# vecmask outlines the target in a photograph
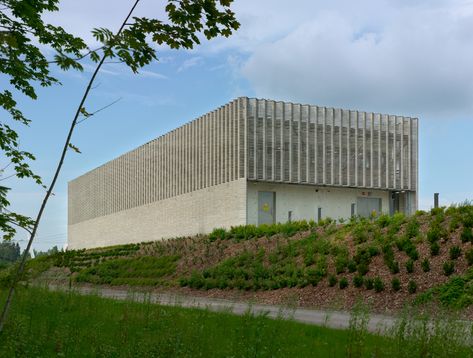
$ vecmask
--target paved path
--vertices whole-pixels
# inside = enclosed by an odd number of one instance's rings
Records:
[[[115,288],[97,287],[93,288],[80,286],[76,286],[73,290],[81,294],[95,294],[103,297],[122,300],[131,299],[138,302],[142,302],[146,300],[156,304],[196,308],[208,309],[212,311],[224,311],[239,315],[242,315],[249,311],[256,315],[264,314],[271,318],[276,318],[291,319],[303,323],[329,327],[337,329],[345,329],[349,327],[350,319],[351,316],[349,312],[325,310],[318,310],[298,308],[291,308],[272,305],[258,304],[252,304],[244,302],[235,302],[223,299],[189,296],[161,293],[151,293],[135,292],[127,290]],[[395,318],[387,316],[374,314],[370,314],[367,328],[370,332],[377,333],[381,333],[395,324]],[[48,287],[53,290],[67,290],[67,287],[51,285]]]

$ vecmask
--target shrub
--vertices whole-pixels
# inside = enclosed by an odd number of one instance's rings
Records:
[[[461,241],[465,243],[466,242],[473,242],[473,231],[472,229],[468,227],[464,227],[461,233]]]
[[[473,265],[473,249],[469,249],[469,250],[465,252],[465,257],[467,262],[469,266]]]
[[[459,257],[461,256],[461,248],[458,246],[452,246],[449,251],[449,255],[451,260],[455,260]]]
[[[452,261],[446,261],[445,263],[444,261],[443,267],[444,275],[446,276],[450,276],[454,271],[454,262]]]
[[[348,271],[351,273],[355,272],[356,270],[357,272],[357,266],[355,261],[351,260],[350,259],[347,265]]]
[[[406,228],[406,234],[409,239],[413,238],[418,236],[420,224],[419,223],[415,217],[412,217],[409,221]]]
[[[430,270],[430,263],[428,259],[426,257],[421,263],[422,270],[425,272],[431,271]]]
[[[330,275],[328,279],[329,286],[332,287],[336,285],[338,280],[337,280],[336,276],[332,275]]]
[[[314,249],[313,246],[308,246],[304,254],[304,262],[305,266],[310,266],[315,263]]]
[[[369,246],[368,249],[368,253],[370,257],[373,257],[379,255],[380,251],[379,251],[378,247],[374,246]]]
[[[257,237],[258,231],[257,227],[254,225],[241,225],[243,226],[239,226],[231,227],[229,234],[229,237],[231,237],[237,240],[246,240],[250,239],[254,237]]]
[[[410,280],[408,283],[408,291],[410,294],[414,294],[417,290],[417,285],[415,281],[414,280]]]
[[[386,214],[383,214],[379,216],[377,220],[377,223],[379,227],[384,228],[390,225],[391,221],[391,216]]]
[[[369,271],[369,268],[367,264],[365,263],[359,263],[361,264],[357,265],[357,270],[360,275],[363,276]]]
[[[406,269],[407,272],[409,273],[413,273],[414,271],[414,261],[411,259],[409,259],[406,263],[405,265]]]
[[[406,253],[411,259],[415,261],[418,260],[419,256],[419,254],[416,248],[414,247],[410,247],[406,252]]]
[[[437,225],[432,225],[427,233],[427,240],[431,243],[437,242],[442,236],[442,229]]]
[[[395,277],[394,277],[391,282],[391,284],[392,290],[396,292],[400,290],[401,287],[399,278]]]
[[[374,282],[372,278],[367,277],[367,278],[364,279],[364,284],[366,288],[367,289],[369,290],[373,289],[374,285]]]
[[[363,276],[359,275],[355,275],[353,278],[353,285],[357,288],[361,287],[363,284]]]
[[[210,241],[222,240],[226,239],[227,235],[227,233],[226,229],[222,228],[216,228],[210,233],[208,237]]]
[[[318,258],[315,268],[317,276],[318,276],[321,278],[326,276],[327,274],[327,261],[326,256],[323,255]]]
[[[313,268],[309,268],[308,270],[307,268],[306,274],[308,283],[315,287],[316,286],[317,286],[322,277],[319,274],[317,270]]]
[[[374,280],[373,283],[373,287],[374,285],[375,292],[382,292],[384,289],[384,284],[382,280],[378,275]]]
[[[436,242],[432,242],[430,245],[430,252],[431,256],[435,256],[439,255],[440,251],[440,245]]]
[[[458,229],[460,222],[459,217],[457,215],[453,215],[455,216],[452,216],[449,226],[449,232],[455,232],[456,229]]]
[[[340,279],[339,284],[340,289],[346,289],[344,288],[348,287],[348,281],[346,277],[344,277]]]
[[[390,272],[393,274],[395,274],[399,273],[400,269],[399,267],[399,263],[396,261],[392,261],[389,266]]]
[[[353,238],[355,243],[358,244],[365,242],[368,240],[367,229],[366,231],[366,226],[361,223],[358,223],[354,228],[352,232]]]
[[[336,273],[339,274],[345,272],[345,269],[347,265],[347,259],[346,255],[342,254],[339,254],[336,259],[335,265],[336,267]]]

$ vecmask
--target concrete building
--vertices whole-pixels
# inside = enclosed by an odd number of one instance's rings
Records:
[[[367,216],[373,211],[387,213],[398,211],[413,213],[417,207],[418,167],[418,120],[413,118],[241,97],[69,182],[68,193],[68,244],[70,249],[95,247],[204,233],[208,233],[215,228],[247,224],[257,224],[306,219],[318,220],[325,217],[346,218],[355,215]]]

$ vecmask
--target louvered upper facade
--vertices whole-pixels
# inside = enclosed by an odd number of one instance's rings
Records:
[[[418,122],[416,118],[372,113],[241,97],[178,128],[85,174],[69,183],[69,225],[171,198],[240,179],[255,181],[386,190],[393,192],[416,192],[418,176]]]

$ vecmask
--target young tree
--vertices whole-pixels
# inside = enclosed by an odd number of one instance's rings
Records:
[[[16,231],[15,226],[23,228],[30,233],[30,237],[12,285],[0,319],[0,333],[3,327],[14,292],[15,286],[23,273],[24,265],[43,213],[57,180],[68,149],[79,150],[70,142],[79,117],[89,118],[91,114],[86,109],[85,104],[96,77],[105,61],[110,58],[123,63],[135,73],[142,67],[157,59],[157,55],[154,45],[166,44],[173,49],[185,48],[190,49],[200,43],[199,35],[209,39],[219,36],[229,37],[240,26],[230,8],[232,0],[168,0],[165,8],[168,19],[156,19],[144,17],[134,17],[133,12],[141,0],[132,0],[131,8],[117,32],[104,28],[92,29],[93,36],[102,44],[98,49],[90,49],[83,40],[67,32],[63,29],[44,22],[41,16],[48,11],[58,11],[59,0],[0,0],[0,73],[9,77],[12,88],[31,98],[36,99],[35,85],[48,86],[59,82],[50,74],[50,66],[54,64],[65,70],[73,69],[82,70],[81,60],[96,62],[96,67],[75,110],[59,161],[51,183],[44,187],[46,191],[43,201],[35,220],[16,213],[8,211],[7,187],[0,186],[0,228],[5,234],[5,238],[12,238]],[[0,148],[4,156],[8,157],[13,166],[14,171],[13,175],[19,178],[31,178],[43,186],[41,178],[31,171],[28,161],[34,159],[33,154],[20,149],[18,135],[10,125],[2,119],[0,123]],[[12,91],[6,89],[0,95],[0,106],[9,113],[9,120],[27,125],[29,121],[17,107]],[[47,46],[56,52],[54,59],[48,59],[44,48],[37,45]]]

